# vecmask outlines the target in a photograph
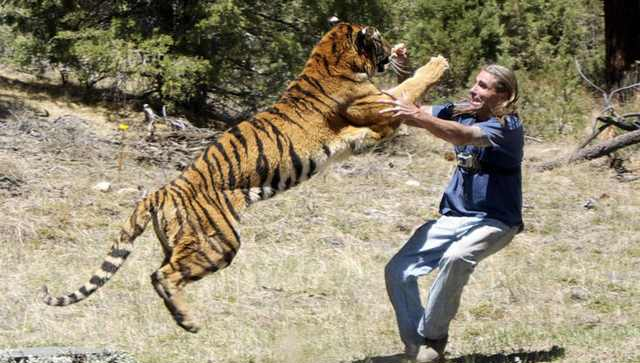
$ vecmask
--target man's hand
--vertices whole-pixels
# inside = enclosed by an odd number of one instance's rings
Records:
[[[396,97],[384,90],[383,93],[392,98],[391,100],[383,99],[376,101],[383,104],[385,104],[393,106],[379,111],[379,113],[383,113],[392,112],[392,117],[404,116],[408,116],[411,118],[416,118],[420,114],[421,110],[419,106],[409,100],[405,93],[401,93],[400,97]]]

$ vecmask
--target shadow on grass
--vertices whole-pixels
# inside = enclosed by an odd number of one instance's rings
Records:
[[[71,83],[63,84],[56,84],[39,81],[30,82],[9,78],[4,76],[0,76],[0,88],[15,89],[28,93],[31,98],[38,99],[39,96],[44,96],[57,100],[63,100],[69,102],[75,102],[84,104],[88,106],[93,106],[100,104],[106,107],[115,109],[121,107],[117,102],[114,102],[114,97],[118,97],[129,101],[139,101],[139,96],[109,89],[90,88],[85,86]]]
[[[564,356],[565,348],[554,346],[547,350],[526,352],[528,351],[513,353],[500,353],[491,355],[479,354],[474,354],[466,355],[451,359],[448,361],[454,363],[526,363],[549,362]]]
[[[121,113],[126,114],[128,110],[141,111],[143,103],[152,101],[143,95],[130,93],[112,88],[92,88],[71,82],[64,84],[47,82],[43,80],[30,82],[10,78],[6,76],[0,75],[0,90],[5,89],[10,90],[12,89],[27,93],[29,100],[34,101],[51,100],[66,103],[75,103],[90,107],[100,106],[112,113]],[[191,109],[184,107],[176,106],[176,113],[188,118],[191,123],[200,127],[217,128],[221,130],[225,129],[232,125],[243,119],[225,121],[214,124],[212,120],[224,120],[225,116],[208,107],[200,109]],[[0,98],[7,100],[4,105],[0,103],[0,117],[5,118],[9,116],[7,102],[14,103],[19,101],[18,97],[0,92]],[[161,105],[151,104],[158,112]]]
[[[529,363],[550,362],[556,359],[564,356],[565,348],[554,346],[548,350],[536,351],[525,351],[513,353],[499,353],[490,355],[479,353],[464,355],[457,357],[448,357],[446,363]],[[403,354],[395,354],[393,355],[368,357],[363,360],[352,361],[352,363],[398,363],[402,362]]]

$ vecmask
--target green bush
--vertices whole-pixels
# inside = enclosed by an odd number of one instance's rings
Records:
[[[502,38],[502,29],[499,19],[499,10],[494,0],[482,1],[456,0],[424,0],[416,2],[411,14],[412,21],[405,25],[407,42],[415,49],[414,54],[417,59],[427,59],[430,55],[443,54],[450,61],[450,71],[446,81],[449,91],[454,91],[459,88],[465,86],[472,73],[481,65],[489,61],[495,61],[498,56],[499,43]]]
[[[552,138],[581,129],[593,107],[590,101],[581,99],[589,96],[574,66],[574,60],[578,59],[585,69],[596,82],[601,82],[604,64],[604,33],[601,1],[545,0],[425,0],[416,2],[402,0],[394,2],[392,36],[408,43],[415,63],[423,62],[433,55],[442,54],[449,59],[451,67],[435,99],[465,97],[466,90],[472,83],[477,71],[482,65],[495,62],[512,68],[517,72],[521,85],[520,113],[527,125],[527,133]]]
[[[66,31],[58,33],[55,40],[62,41],[67,41],[71,44],[66,65],[70,67],[75,73],[80,81],[88,87],[93,87],[99,82],[106,79],[115,80],[126,76],[132,73],[133,68],[129,61],[129,57],[131,45],[122,39],[118,39],[115,35],[112,29],[103,30],[97,29],[87,29],[80,33]]]

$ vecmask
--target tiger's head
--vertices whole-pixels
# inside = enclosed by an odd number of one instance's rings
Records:
[[[366,26],[357,32],[355,43],[358,53],[361,57],[362,61],[361,65],[369,76],[371,76],[376,73],[383,73],[386,65],[390,62],[391,51],[391,47],[387,41],[383,38],[381,33],[375,27]]]
[[[366,73],[370,77],[385,70],[387,64],[392,61],[391,56],[391,46],[375,27],[342,22],[337,24],[323,36],[312,52],[311,60],[322,55],[324,65],[327,69],[329,75],[346,71],[356,73]]]

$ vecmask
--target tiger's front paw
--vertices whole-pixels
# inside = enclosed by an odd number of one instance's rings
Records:
[[[449,68],[449,64],[447,59],[441,55],[439,55],[435,57],[431,57],[428,63],[431,67],[437,67],[443,69],[441,70],[445,70]]]
[[[430,86],[438,81],[449,67],[449,64],[446,58],[440,55],[435,57],[431,57],[429,62],[418,70],[415,75],[415,78],[426,84]]]

